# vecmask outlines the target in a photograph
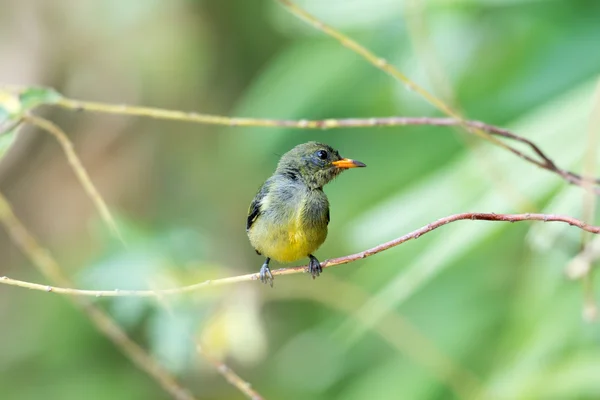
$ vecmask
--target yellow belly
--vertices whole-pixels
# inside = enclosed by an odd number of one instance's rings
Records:
[[[312,229],[304,227],[294,221],[285,227],[271,225],[259,220],[253,225],[248,233],[251,243],[255,249],[265,256],[273,259],[279,262],[292,262],[306,257],[314,252],[325,240],[327,233],[327,226],[322,229]]]

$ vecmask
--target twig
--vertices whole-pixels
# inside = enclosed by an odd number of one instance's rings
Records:
[[[416,230],[390,241],[361,252],[342,257],[326,260],[321,263],[322,268],[327,268],[352,262],[369,257],[414,239],[450,223],[462,220],[474,220],[508,222],[534,221],[553,222],[562,222],[594,234],[600,234],[600,226],[594,226],[572,217],[552,214],[536,214],[532,213],[522,214],[469,213],[468,213],[461,213],[448,216],[437,220]],[[86,290],[44,285],[16,280],[5,277],[0,277],[0,283],[36,290],[60,294],[76,296],[109,297],[152,297],[170,295],[178,295],[192,292],[207,286],[218,286],[242,282],[259,280],[259,273],[248,274],[200,282],[192,285],[169,289],[157,290]],[[301,273],[307,271],[307,265],[272,270],[272,275],[288,275]]]
[[[221,374],[227,381],[239,390],[248,398],[252,400],[264,400],[264,398],[256,391],[252,388],[250,383],[245,381],[234,371],[221,361],[210,354],[199,344],[197,342],[196,347],[197,352],[200,354],[216,368],[217,372]]]
[[[88,196],[92,201],[105,222],[118,239],[124,243],[124,241],[115,221],[110,212],[104,200],[94,185],[74,150],[73,144],[64,131],[54,123],[46,119],[29,114],[23,117],[23,121],[39,128],[55,137],[61,146],[71,167]]]
[[[536,159],[511,146],[503,145],[503,147],[522,159],[544,169],[557,174],[568,182],[577,186],[588,187],[580,175],[560,168],[533,142],[508,130],[479,121],[450,118],[416,117],[389,117],[355,118],[312,120],[286,120],[230,117],[192,112],[186,112],[156,108],[83,101],[62,98],[55,104],[64,108],[120,115],[138,116],[204,124],[227,126],[254,127],[282,127],[296,129],[326,129],[349,128],[406,126],[420,125],[439,126],[465,126],[483,131],[493,135],[522,143],[528,146],[541,160]],[[600,196],[600,188],[595,186],[588,189]],[[593,179],[594,183],[600,184],[600,179]]]
[[[109,315],[86,299],[74,298],[73,302],[84,311],[99,331],[109,339],[139,368],[147,373],[157,381],[162,388],[177,400],[195,400],[194,396],[186,389],[166,370],[151,356],[141,347],[127,336],[127,335]],[[0,221],[13,241],[48,280],[59,285],[69,286],[73,283],[64,275],[59,265],[54,259],[49,252],[40,246],[37,241],[16,216],[5,197],[0,192]]]

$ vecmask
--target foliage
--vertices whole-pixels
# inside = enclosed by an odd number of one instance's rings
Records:
[[[42,104],[51,104],[56,102],[61,96],[53,89],[37,87],[28,87],[13,93],[3,90],[0,86],[0,129],[0,160],[16,140],[19,123],[21,118],[29,111]]]

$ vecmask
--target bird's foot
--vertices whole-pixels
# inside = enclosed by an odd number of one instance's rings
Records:
[[[272,288],[273,286],[273,276],[267,262],[265,262],[262,266],[259,273],[260,281],[265,284],[269,284]]]
[[[309,263],[308,270],[311,274],[313,279],[314,279],[318,276],[319,276],[322,271],[322,268],[320,263],[317,258],[311,255],[309,255],[310,260]]]

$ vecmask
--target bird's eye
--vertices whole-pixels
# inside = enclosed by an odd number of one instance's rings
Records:
[[[327,158],[328,156],[327,151],[323,150],[320,150],[316,152],[316,156],[322,160],[328,159]]]

